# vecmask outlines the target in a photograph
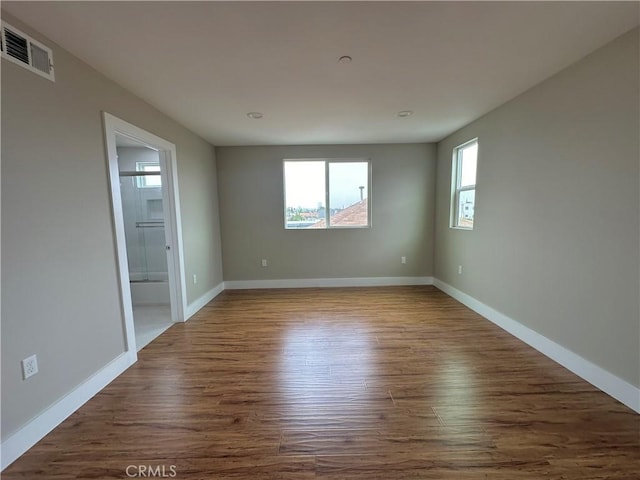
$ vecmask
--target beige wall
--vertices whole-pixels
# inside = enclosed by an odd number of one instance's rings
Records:
[[[2,432],[5,438],[124,351],[124,342],[102,126],[100,111],[107,111],[176,144],[187,280],[197,273],[198,285],[186,281],[189,304],[222,281],[222,244],[226,280],[403,276],[435,276],[640,387],[639,252],[638,30],[634,31],[442,141],[437,148],[427,144],[293,147],[234,147],[217,149],[218,163],[212,146],[4,13],[8,22],[54,47],[57,80],[54,84],[10,62],[2,61]],[[372,159],[372,228],[363,230],[287,231],[283,228],[282,158],[365,157]],[[478,135],[480,150],[475,231],[469,232],[448,229],[451,149],[457,144]],[[20,359],[38,353],[41,373],[25,382],[20,379]],[[260,268],[260,258],[269,258],[269,268]],[[456,275],[458,264],[464,265],[464,275]]]
[[[636,29],[438,143],[435,273],[438,278],[560,344],[636,386],[640,386],[639,237],[639,41]],[[452,148],[477,135],[479,144],[475,229],[471,232],[448,229]],[[456,274],[459,264],[464,266],[463,275]]]
[[[54,48],[57,81],[53,83],[2,59],[2,430],[3,440],[124,351],[123,322],[120,303],[101,111],[107,111],[176,144],[186,271],[187,277],[198,274],[198,285],[187,282],[187,302],[192,302],[222,281],[214,148],[195,135],[3,12],[3,19]],[[26,381],[21,380],[20,360],[34,353],[38,355],[40,373]]]
[[[372,277],[427,276],[432,275],[435,162],[435,146],[424,144],[384,145],[300,146],[274,147],[235,147],[217,148],[218,169],[225,280]],[[371,191],[372,229],[327,230],[284,230],[283,158],[327,158],[331,157],[368,158],[372,161],[372,187]],[[263,269],[259,263],[263,257],[269,260],[269,266]],[[401,265],[400,256],[407,256],[407,265]]]

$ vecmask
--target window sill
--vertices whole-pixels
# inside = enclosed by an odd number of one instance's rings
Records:
[[[448,227],[453,230],[469,231],[473,231],[473,227],[469,227],[453,226]]]

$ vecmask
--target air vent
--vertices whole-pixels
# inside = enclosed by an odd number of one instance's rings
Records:
[[[28,40],[8,28],[4,29],[7,48],[7,54],[23,63],[29,64],[28,44]]]
[[[2,53],[2,57],[15,63],[21,65],[29,70],[50,80],[55,81],[53,65],[52,50],[19,30],[3,22],[0,37],[0,49]]]

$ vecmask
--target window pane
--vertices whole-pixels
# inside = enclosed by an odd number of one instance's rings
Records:
[[[161,187],[161,175],[154,175],[152,176],[148,176],[142,177],[144,181],[146,187]],[[160,172],[160,165],[154,165],[148,164],[143,166],[143,171],[148,172]]]
[[[460,159],[462,163],[461,168],[461,174],[460,185],[461,187],[475,185],[476,181],[477,155],[478,147],[478,143],[474,143],[460,150]]]
[[[329,167],[329,188],[330,226],[334,227],[368,227],[368,162],[330,162]]]
[[[161,182],[160,167],[159,163],[143,162],[136,162],[136,171],[147,172],[158,172],[158,175],[151,175],[141,176],[137,177],[137,184],[138,188],[146,188],[161,187]]]
[[[473,228],[475,195],[475,190],[464,190],[459,192],[458,201],[458,213],[457,226],[468,228]]]
[[[325,161],[284,161],[285,189],[285,220],[286,228],[325,228],[324,222],[325,214]]]

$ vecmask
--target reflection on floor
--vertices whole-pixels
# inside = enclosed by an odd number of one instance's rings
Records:
[[[140,479],[153,468],[177,480],[600,480],[639,480],[640,419],[639,415],[432,286],[399,287],[256,290],[226,290],[186,322],[175,325],[142,351],[134,364],[3,472],[1,480],[50,479]]]
[[[160,335],[172,325],[171,318],[170,305],[147,305],[143,306],[134,306],[133,309],[135,332],[137,351],[139,351]]]
[[[404,287],[248,290],[226,290],[184,323],[173,326],[140,353],[139,360],[3,472],[1,480],[103,478],[127,480],[131,476],[154,469],[179,480],[560,480],[639,480],[640,416],[431,285]]]

